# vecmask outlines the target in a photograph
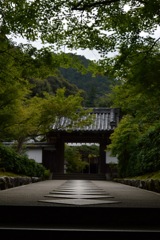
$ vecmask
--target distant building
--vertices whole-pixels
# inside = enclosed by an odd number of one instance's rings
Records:
[[[47,142],[51,144],[55,144],[54,168],[50,170],[54,173],[64,173],[64,153],[65,143],[79,144],[84,143],[93,143],[99,145],[99,160],[97,164],[97,173],[104,174],[108,171],[108,166],[109,162],[107,161],[112,161],[117,162],[116,158],[112,158],[110,155],[106,156],[106,148],[110,143],[110,136],[114,131],[118,124],[121,118],[121,113],[119,108],[93,108],[93,112],[89,114],[94,115],[94,121],[89,126],[85,126],[77,128],[70,129],[68,132],[67,126],[68,126],[66,118],[62,119],[62,126],[66,125],[66,130],[65,128],[61,129],[57,129],[57,128],[53,126],[53,129],[47,133]],[[49,156],[52,158],[48,161],[53,161],[53,156]]]
[[[110,136],[114,131],[118,124],[121,118],[120,108],[93,108],[93,112],[89,114],[94,114],[95,118],[94,117],[94,122],[90,125],[85,127],[74,129],[69,131],[64,128],[59,130],[53,127],[51,131],[46,134],[47,142],[25,143],[26,149],[26,153],[30,159],[34,159],[37,162],[42,164],[53,173],[66,173],[64,155],[65,144],[69,143],[72,145],[85,143],[89,145],[90,144],[95,144],[99,145],[99,158],[96,163],[96,173],[108,174],[106,173],[112,174],[113,172],[111,168],[115,165],[117,165],[118,161],[116,157],[112,157],[109,152],[106,152],[106,148],[110,143]],[[67,119],[63,118],[62,121],[67,122]],[[10,145],[13,143],[3,143],[6,145]]]

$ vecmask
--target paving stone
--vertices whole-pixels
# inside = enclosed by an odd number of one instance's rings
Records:
[[[62,190],[62,188],[56,189],[54,190],[67,191],[96,191],[100,192],[101,191],[105,191],[100,189],[96,189],[88,188],[90,189],[84,188],[76,188],[70,187],[72,188],[66,188],[68,189],[63,188]]]
[[[87,199],[95,198],[93,199],[100,198],[113,198],[112,196],[106,195],[79,195],[77,194],[73,195],[69,195],[65,194],[67,195],[56,194],[58,195],[52,194],[48,195],[45,195],[45,197],[58,198],[72,198],[70,199],[75,198],[82,199],[86,199],[89,198]]]
[[[88,180],[84,181],[85,180],[69,180],[62,185],[48,194],[48,195],[43,196],[51,199],[43,200],[39,200],[39,202],[49,203],[58,204],[80,205],[84,205],[103,204],[109,204],[120,203],[116,201],[109,201],[108,198],[113,198],[112,196],[107,194],[103,189],[101,189]]]
[[[60,204],[75,205],[89,205],[104,204],[116,204],[121,202],[117,201],[113,201],[103,200],[99,200],[93,199],[95,200],[89,199],[91,200],[85,199],[66,199],[60,200],[62,199],[57,200],[53,199],[55,200],[39,200],[39,202],[47,203]]]
[[[67,192],[63,191],[53,191],[49,193],[52,194],[58,194],[65,195],[66,194],[71,195],[74,194],[72,195],[76,194],[74,193],[79,194],[79,192],[71,191],[65,191]],[[109,195],[105,192],[87,192],[83,191],[82,193],[81,191],[81,194],[86,195],[103,195],[101,194]]]
[[[93,190],[77,189],[65,190],[57,189],[59,190],[54,190],[51,192],[57,192],[58,191],[63,193],[63,192],[67,193],[68,192],[76,192],[79,193],[77,192],[81,193],[83,192],[88,193],[100,193],[104,194],[107,192],[103,191]]]

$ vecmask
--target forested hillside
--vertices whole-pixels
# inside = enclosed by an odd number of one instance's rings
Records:
[[[67,80],[72,84],[76,85],[79,89],[81,89],[85,91],[85,106],[89,107],[100,106],[102,105],[105,106],[108,104],[107,101],[103,103],[101,103],[101,99],[105,98],[106,94],[110,92],[110,86],[112,83],[111,79],[110,79],[106,76],[104,76],[98,75],[94,77],[93,78],[92,73],[88,73],[84,74],[79,72],[79,71],[74,68],[70,68],[66,69],[64,68],[60,68],[60,71],[63,77]],[[78,55],[78,57],[81,63],[84,64],[85,67],[88,67],[90,60],[87,59],[83,56]]]
[[[47,92],[51,94],[55,94],[56,90],[59,88],[65,88],[66,90],[65,94],[68,96],[71,94],[74,94],[81,90],[81,95],[84,99],[83,105],[86,107],[109,107],[109,103],[107,98],[107,94],[111,91],[110,87],[113,83],[113,81],[106,76],[98,75],[94,77],[91,72],[83,73],[74,67],[64,68],[60,67],[58,73],[58,69],[55,75],[51,75],[48,77],[44,79],[30,79],[30,83],[34,85],[32,89],[32,97],[34,96],[38,96],[42,97],[44,92]],[[91,61],[87,59],[83,56],[77,55],[75,55],[78,65],[78,61],[87,69],[90,62]],[[73,55],[74,58],[74,54],[70,54]]]
[[[72,84],[68,81],[59,73],[56,73],[58,74],[54,76],[50,76],[45,79],[31,79],[29,80],[32,85],[33,85],[32,89],[31,96],[32,97],[36,96],[43,97],[44,92],[48,92],[50,94],[55,94],[57,90],[57,89],[61,88],[65,88],[66,90],[65,94],[68,96],[72,94],[76,94],[79,90],[77,86],[73,84]]]

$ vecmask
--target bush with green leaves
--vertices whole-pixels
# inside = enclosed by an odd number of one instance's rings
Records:
[[[43,177],[45,173],[45,167],[39,163],[35,162],[35,161],[36,160],[30,159],[25,155],[21,155],[15,152],[15,151],[13,148],[4,146],[5,145],[0,145],[0,168],[4,168],[7,171],[22,175],[33,177]]]
[[[146,132],[139,140],[136,147],[134,157],[135,155],[135,171],[137,175],[160,170],[160,129],[160,125],[158,125],[156,126],[151,128],[146,131]]]
[[[88,165],[88,163],[84,161],[82,161],[82,159],[81,155],[76,147],[72,146],[70,146],[66,145],[65,148],[65,160],[67,164],[67,173],[82,172],[84,168]]]
[[[158,124],[153,125],[148,128],[149,129],[145,128],[143,132],[140,129],[139,125],[132,116],[125,116],[121,121],[119,125],[111,136],[111,144],[106,148],[111,151],[112,155],[118,157],[118,169],[119,177],[129,177],[141,175],[146,173],[153,172],[160,170],[160,125]]]
[[[118,160],[118,171],[119,177],[125,177],[129,175],[134,175],[134,168],[131,168],[132,163],[130,160],[136,147],[137,141],[140,135],[140,131],[139,130],[138,125],[130,115],[125,115],[127,116],[123,117],[119,125],[110,136],[111,142],[112,143],[107,146],[107,150],[111,152],[112,156],[117,156]]]

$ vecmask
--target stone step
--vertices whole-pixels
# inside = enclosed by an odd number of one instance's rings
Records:
[[[70,179],[77,180],[106,180],[106,178],[105,174],[81,174],[73,173],[67,174],[53,173],[52,178],[53,179],[61,180],[65,180],[66,178],[66,180]]]

